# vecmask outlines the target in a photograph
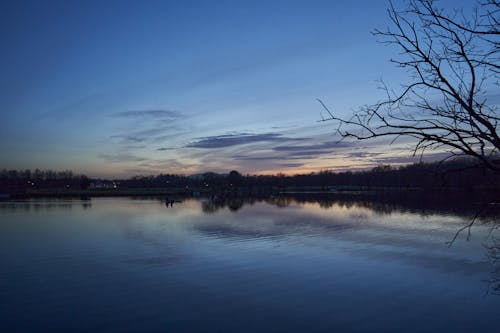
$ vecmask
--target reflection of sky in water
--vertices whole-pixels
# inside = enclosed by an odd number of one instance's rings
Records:
[[[473,228],[471,241],[467,242],[462,237],[450,248],[444,245],[468,219],[464,217],[426,213],[422,215],[394,210],[384,214],[364,207],[335,203],[326,209],[313,202],[304,203],[290,202],[285,208],[259,201],[239,207],[237,211],[224,207],[206,213],[206,202],[191,199],[167,208],[161,201],[151,199],[139,200],[103,198],[102,199],[7,202],[0,203],[0,255],[3,271],[0,277],[0,313],[4,314],[7,327],[28,330],[38,327],[55,330],[105,330],[124,331],[138,329],[185,331],[237,330],[244,331],[336,330],[367,331],[495,331],[498,327],[497,311],[500,297],[486,294],[491,270],[483,244],[488,238],[489,226],[478,224]]]

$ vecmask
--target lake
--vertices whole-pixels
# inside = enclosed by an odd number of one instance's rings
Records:
[[[495,218],[476,221],[468,240],[465,230],[451,246],[447,245],[458,229],[470,221],[472,213],[449,210],[408,208],[367,201],[322,200],[289,198],[243,199],[214,202],[207,199],[185,199],[170,206],[158,199],[95,198],[84,200],[40,199],[0,202],[0,330],[4,332],[120,332],[143,331],[178,332],[498,332],[500,328],[500,296],[498,292],[498,263],[493,262],[487,248],[494,241],[495,231],[490,235]]]

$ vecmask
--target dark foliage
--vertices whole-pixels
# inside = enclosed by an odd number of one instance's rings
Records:
[[[325,171],[317,173],[303,174],[288,176],[282,174],[274,175],[243,175],[234,170],[227,174],[206,173],[192,176],[165,174],[154,176],[136,176],[128,179],[116,180],[91,179],[83,175],[75,175],[70,171],[55,172],[50,170],[44,171],[38,170],[32,171],[0,170],[0,192],[14,193],[25,192],[29,190],[58,188],[76,190],[102,188],[128,188],[133,189],[146,188],[157,189],[180,188],[222,194],[242,195],[246,194],[263,195],[273,192],[310,189],[327,191],[336,190],[367,190],[377,188],[386,188],[404,190],[416,190],[449,189],[469,191],[495,190],[500,188],[500,175],[496,172],[484,167],[472,167],[475,162],[465,159],[461,159],[444,163],[425,164],[421,163],[398,167],[392,167],[388,165],[382,165],[367,171],[353,172],[337,172]]]
[[[83,189],[87,189],[90,184],[90,179],[84,175],[76,175],[70,170],[63,171],[43,170],[36,169],[32,171],[28,169],[23,171],[13,170],[0,170],[0,192],[16,193],[28,190],[44,189],[49,188]]]

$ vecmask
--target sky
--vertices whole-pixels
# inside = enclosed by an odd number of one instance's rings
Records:
[[[321,106],[316,99],[320,98],[335,113],[347,116],[361,106],[377,102],[382,96],[377,80],[398,84],[406,79],[406,74],[388,61],[398,50],[379,43],[371,33],[375,28],[385,28],[388,24],[386,10],[389,2],[380,0],[340,1],[213,1],[1,1],[0,9],[0,168],[70,170],[96,177],[120,177],[164,173],[192,174],[210,171],[227,172],[234,169],[246,174],[293,173],[369,168],[382,163],[406,163],[415,161],[404,142],[392,145],[382,141],[360,142],[339,142],[333,122],[321,122]],[[439,1],[442,6],[468,4],[472,1]],[[404,1],[394,1],[395,6],[402,6]]]

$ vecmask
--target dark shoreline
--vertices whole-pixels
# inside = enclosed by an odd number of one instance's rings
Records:
[[[84,190],[68,189],[41,189],[24,191],[0,192],[0,200],[25,198],[58,197],[110,197],[133,196],[139,197],[144,196],[201,196],[234,197],[251,197],[255,196],[259,197],[283,195],[284,196],[323,196],[352,195],[371,195],[396,194],[409,194],[426,196],[445,195],[453,197],[483,197],[500,199],[500,189],[494,188],[480,188],[473,191],[461,188],[423,188],[379,187],[357,186],[321,187],[306,186],[302,187],[266,187],[248,188],[244,187],[226,188],[211,190],[203,188],[129,188],[107,189],[88,189]]]

